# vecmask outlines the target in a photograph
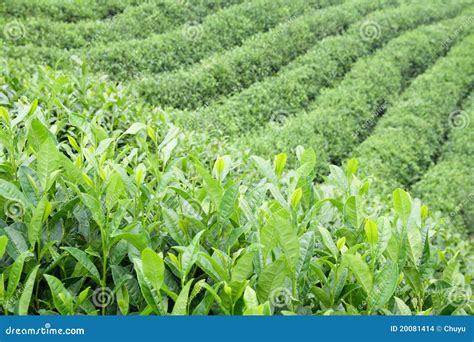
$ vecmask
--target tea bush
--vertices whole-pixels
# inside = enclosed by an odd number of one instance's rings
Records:
[[[283,66],[299,55],[305,52],[323,37],[341,32],[351,23],[363,17],[369,12],[387,5],[382,1],[367,1],[359,4],[347,3],[317,11],[313,11],[279,25],[267,32],[253,37],[239,47],[203,60],[198,64],[187,69],[145,79],[139,82],[140,91],[149,100],[164,106],[171,106],[175,108],[194,108],[208,103],[213,99],[223,95],[231,94],[249,86],[255,82],[275,73]]]
[[[448,133],[448,139],[441,151],[440,159],[436,165],[432,167],[424,174],[419,182],[414,185],[413,190],[416,194],[425,198],[433,209],[439,210],[448,213],[451,222],[459,226],[470,227],[471,231],[474,226],[474,195],[473,191],[474,187],[472,173],[474,168],[473,161],[473,134],[472,123],[474,119],[474,96],[471,94],[467,100],[463,102],[462,110],[456,110],[450,113],[447,118],[450,131]]]
[[[307,108],[323,88],[336,85],[349,70],[358,58],[368,55],[389,40],[408,30],[435,20],[458,14],[462,6],[457,7],[453,6],[448,8],[434,2],[432,6],[411,4],[372,13],[362,20],[354,24],[349,28],[347,33],[340,36],[330,37],[322,40],[306,53],[302,55],[283,68],[281,72],[274,77],[265,79],[222,101],[213,103],[203,110],[198,110],[199,113],[194,120],[184,113],[179,115],[183,120],[183,124],[205,127],[223,127],[226,134],[238,135],[239,129],[233,127],[242,122],[249,121],[253,123],[245,128],[247,134],[249,129],[258,130],[260,123],[272,119],[278,124],[278,119],[285,121],[289,117]],[[377,22],[379,32],[384,32],[376,39],[361,39],[359,30],[368,22]],[[144,90],[146,98],[152,100],[147,94],[155,91],[151,86]]]
[[[24,24],[27,32],[2,29],[2,55],[0,59],[0,207],[0,305],[3,315],[473,315],[474,256],[472,245],[472,92],[473,8],[470,1],[417,3],[412,1],[273,0],[137,1],[90,2],[13,0],[10,9],[1,8],[1,24],[16,21]],[[162,20],[148,22],[139,15],[148,11]]]
[[[24,36],[14,42],[17,45],[33,44],[50,47],[67,48],[79,48],[89,45],[104,44],[116,41],[147,38],[149,35],[163,33],[188,22],[198,22],[207,15],[220,9],[241,3],[243,0],[215,0],[180,2],[172,0],[147,1],[140,5],[126,8],[123,12],[108,20],[104,21],[88,20],[71,23],[54,21],[50,18],[41,18],[29,17],[19,21],[24,27],[25,32]],[[12,21],[7,17],[3,27]],[[135,24],[140,21],[140,25]]]
[[[256,153],[267,154],[275,150],[287,151],[295,146],[294,136],[299,136],[298,142],[306,146],[319,146],[319,168],[327,171],[329,163],[339,163],[342,157],[349,155],[350,151],[369,134],[377,120],[408,85],[411,80],[424,71],[447,51],[443,45],[447,36],[465,21],[470,15],[462,15],[454,19],[450,19],[433,25],[419,28],[389,42],[385,48],[377,52],[372,56],[358,61],[341,83],[336,87],[323,92],[314,104],[314,109],[292,117],[281,125],[265,125],[266,133],[260,138],[253,138],[251,143],[255,148]],[[254,117],[236,127],[229,124],[226,128],[233,128],[237,131],[247,131],[259,126]],[[448,42],[448,46],[454,44],[469,33],[470,26]],[[272,113],[262,113],[268,116]]]

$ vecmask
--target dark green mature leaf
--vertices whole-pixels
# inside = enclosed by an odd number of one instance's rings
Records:
[[[257,282],[257,295],[261,303],[269,299],[270,294],[284,284],[285,278],[289,275],[287,269],[286,260],[283,258],[279,258],[272,263],[266,266],[261,273]]]
[[[236,207],[239,191],[239,184],[234,184],[226,190],[222,198],[219,208],[219,220],[221,224],[225,222],[232,214]]]
[[[74,312],[74,306],[73,297],[69,291],[67,290],[59,279],[51,275],[45,274],[44,276],[50,288],[54,304],[56,308],[61,315],[72,315]]]
[[[380,309],[390,300],[394,293],[397,286],[398,276],[399,275],[397,263],[393,261],[387,261],[380,272],[375,276],[373,287],[369,297],[369,305],[372,311],[376,311]]]
[[[62,248],[75,258],[87,271],[90,275],[93,280],[96,281],[97,284],[101,285],[101,282],[100,275],[98,270],[94,264],[89,258],[87,254],[83,251],[77,248],[73,247],[62,247]]]
[[[182,275],[182,279],[185,279],[190,271],[195,262],[197,261],[199,249],[200,248],[199,241],[200,238],[205,231],[200,231],[192,240],[189,246],[187,246],[181,256]]]
[[[32,256],[32,252],[26,251],[19,255],[18,257],[13,264],[10,269],[8,277],[8,285],[6,294],[7,298],[11,298],[17,288],[20,281],[23,269],[24,263],[26,258]]]
[[[33,288],[35,283],[37,273],[40,266],[41,265],[36,265],[33,269],[28,276],[28,277],[23,287],[23,288],[18,304],[18,314],[21,315],[28,315],[28,309],[30,304],[31,298],[33,292]]]

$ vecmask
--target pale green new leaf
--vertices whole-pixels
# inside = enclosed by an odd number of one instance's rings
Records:
[[[386,262],[381,271],[375,276],[373,287],[369,297],[369,305],[372,311],[376,311],[380,309],[390,300],[394,293],[397,285],[398,275],[399,277],[398,267],[396,262],[390,260]]]
[[[411,199],[408,193],[406,192],[402,189],[398,188],[393,193],[392,199],[394,208],[398,215],[405,224],[410,216],[411,210]]]

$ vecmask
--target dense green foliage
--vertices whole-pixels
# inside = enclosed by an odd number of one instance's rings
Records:
[[[313,11],[277,26],[268,32],[255,36],[239,47],[222,54],[214,55],[187,69],[165,74],[161,76],[141,81],[140,87],[147,99],[159,104],[176,108],[193,108],[206,104],[211,100],[219,96],[231,94],[249,86],[255,82],[273,74],[290,61],[313,46],[318,40],[326,36],[340,32],[349,24],[363,17],[369,12],[384,6],[384,1],[371,1],[358,4],[347,3],[321,10]]]
[[[474,148],[473,129],[472,122],[474,122],[474,95],[470,95],[470,97],[463,103],[462,110],[456,110],[451,112],[447,123],[450,130],[448,133],[448,140],[441,150],[441,154],[438,163],[427,171],[414,188],[415,193],[426,198],[431,208],[449,213],[448,217],[458,224],[468,227],[472,230],[474,226],[474,177],[471,176],[474,169],[474,161],[473,154]]]
[[[35,1],[11,0],[12,6],[0,10],[3,43],[0,59],[0,207],[0,306],[3,314],[118,315],[473,315],[474,256],[471,235],[474,224],[473,141],[474,103],[473,12],[472,0],[419,2],[408,0],[196,0]]]
[[[221,0],[189,1],[163,0],[145,1],[141,6],[126,8],[123,12],[106,21],[86,20],[72,23],[54,21],[50,18],[26,18],[18,21],[24,28],[27,34],[15,41],[16,45],[32,44],[50,47],[69,48],[80,48],[91,44],[108,43],[121,40],[138,39],[143,39],[152,34],[159,34],[188,22],[198,22],[212,11],[216,11],[223,8],[240,3],[244,0]],[[140,25],[135,24],[140,21]]]

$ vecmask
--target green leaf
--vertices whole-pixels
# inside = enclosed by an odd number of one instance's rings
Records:
[[[140,290],[147,304],[152,308],[155,313],[159,314],[163,314],[158,306],[154,296],[151,289],[149,288],[148,283],[145,278],[143,271],[143,266],[142,261],[138,258],[134,258],[133,261],[135,271],[137,275],[138,285],[139,283]]]
[[[336,246],[329,231],[325,228],[323,227],[319,227],[318,229],[321,235],[324,246],[330,251],[333,256],[337,259],[338,251]]]
[[[155,252],[150,248],[146,248],[141,252],[142,261],[143,273],[145,277],[151,284],[158,293],[164,281],[164,277],[165,267],[164,262],[161,256]]]
[[[383,217],[378,220],[377,229],[378,227],[378,235],[377,254],[378,256],[382,255],[387,248],[391,237],[392,232],[391,229],[391,225],[389,219],[385,217]]]
[[[205,189],[216,208],[218,207],[222,199],[223,194],[219,184],[209,173],[202,165],[199,161],[195,159],[194,163],[197,173],[203,178],[205,185]]]
[[[344,205],[344,216],[345,220],[351,224],[354,228],[358,229],[360,226],[361,222],[361,218],[359,215],[358,202],[355,196],[350,196],[346,201]]]
[[[344,254],[344,258],[346,261],[353,274],[356,278],[359,283],[367,294],[370,294],[372,289],[373,283],[373,279],[372,274],[369,267],[365,261],[363,261],[362,257],[358,255]]]
[[[219,222],[224,223],[228,219],[229,219],[232,214],[237,206],[236,204],[237,202],[239,192],[239,188],[238,184],[234,184],[226,190],[220,204],[219,209]]]
[[[13,295],[17,288],[21,277],[24,264],[26,258],[34,255],[28,251],[26,251],[19,255],[17,259],[15,261],[10,268],[8,278],[8,284],[6,296],[9,298]]]
[[[76,259],[88,272],[91,276],[91,278],[95,281],[100,285],[101,285],[100,275],[98,270],[94,264],[89,258],[85,252],[77,248],[71,247],[62,247],[62,249],[66,251]]]
[[[215,259],[204,252],[199,252],[198,256],[197,261],[198,266],[212,278],[217,282],[226,281],[228,280],[228,275],[226,270],[222,267],[220,263],[215,260]]]
[[[261,273],[258,279],[256,288],[258,297],[260,302],[264,302],[269,299],[270,294],[278,288],[283,286],[285,279],[288,274],[288,270],[285,259],[279,258],[272,263],[266,266]]]
[[[286,153],[281,153],[277,155],[276,154],[274,161],[274,166],[275,174],[278,176],[276,177],[281,177],[282,173],[287,161],[287,157]]]
[[[30,273],[23,287],[23,290],[20,296],[19,302],[18,305],[18,314],[21,315],[28,315],[28,310],[30,303],[33,290],[38,270],[40,266],[41,265],[36,265]]]
[[[393,261],[387,261],[382,269],[376,276],[374,280],[374,284],[371,292],[369,298],[369,305],[372,311],[376,311],[380,309],[390,300],[394,293],[396,289],[398,277],[399,275],[397,263]]]
[[[164,207],[162,207],[163,220],[166,227],[170,236],[180,245],[186,245],[187,239],[184,233],[179,225],[179,218],[177,214],[174,210]]]
[[[195,262],[197,261],[199,249],[200,249],[199,240],[204,231],[200,231],[192,240],[189,246],[187,246],[181,256],[182,274],[183,281],[187,276]]]
[[[233,281],[240,281],[248,279],[252,274],[254,269],[253,262],[255,258],[257,251],[255,250],[247,250],[244,254],[240,256],[232,270],[232,274],[231,279]]]
[[[316,286],[312,286],[311,288],[311,292],[324,306],[328,308],[332,306],[332,301],[329,295],[321,288]]]
[[[113,235],[114,242],[117,242],[121,240],[125,240],[136,248],[137,248],[139,252],[146,248],[148,243],[147,239],[144,235],[140,234],[126,233],[118,233],[120,234]]]
[[[299,238],[300,250],[300,255],[297,263],[295,268],[296,270],[296,274],[299,279],[305,276],[309,268],[311,259],[312,258],[315,244],[314,232],[310,231],[304,234]]]
[[[366,234],[367,240],[369,244],[373,245],[377,244],[378,240],[378,230],[377,223],[369,219],[368,219],[365,224],[365,225],[364,229]]]
[[[59,153],[55,144],[51,139],[46,139],[40,147],[37,156],[36,170],[42,187],[44,191],[48,191],[50,184],[50,180],[52,179],[52,175],[60,168],[60,164]]]
[[[41,147],[44,142],[50,138],[51,134],[47,128],[48,127],[44,126],[42,122],[36,118],[33,118],[31,122],[30,126],[28,130],[28,142],[31,147],[36,151]]]
[[[46,196],[41,198],[38,204],[33,210],[33,214],[30,222],[28,225],[28,240],[30,244],[30,248],[33,250],[36,243],[39,240],[44,220],[45,213],[48,211],[48,207],[50,207],[50,204]]]
[[[187,283],[182,289],[173,307],[172,313],[170,314],[175,315],[183,315],[181,316],[187,315],[187,310],[189,291],[193,281],[192,279],[187,282]]]
[[[137,123],[134,123],[123,133],[124,135],[128,134],[133,135],[137,134],[140,131],[147,128],[147,125],[144,124],[139,122],[135,122]]]
[[[397,297],[394,297],[395,301],[396,312],[394,313],[397,315],[401,315],[410,316],[412,315],[411,310],[406,304],[403,300]]]
[[[289,264],[294,271],[295,266],[298,261],[300,253],[300,247],[296,229],[292,225],[288,220],[283,218],[277,215],[274,219],[274,226],[278,236],[279,243],[282,247]]]
[[[51,275],[45,274],[44,276],[50,288],[54,304],[56,308],[61,315],[71,315],[74,313],[73,302],[73,298],[71,294],[64,286],[60,280],[55,277]]]
[[[308,176],[312,173],[316,165],[316,155],[315,151],[311,148],[307,148],[309,149],[305,149],[301,155],[300,160],[300,166],[296,171],[299,177],[300,178]]]
[[[21,204],[25,207],[27,206],[28,202],[27,198],[24,195],[15,185],[3,179],[0,179],[0,195],[9,200],[17,202]]]
[[[250,286],[246,286],[243,297],[246,308],[249,309],[256,308],[259,304],[256,293]]]
[[[108,186],[107,186],[105,199],[106,207],[110,212],[116,204],[117,205],[120,198],[126,189],[121,177],[115,171],[111,176]]]
[[[406,192],[402,189],[398,188],[393,193],[392,199],[395,210],[400,218],[405,224],[410,216],[411,210],[411,199],[408,193]]]
[[[79,195],[81,199],[83,204],[88,208],[91,213],[92,217],[94,220],[99,226],[99,227],[103,227],[105,223],[105,218],[100,201],[88,194],[84,193],[80,193]]]
[[[253,156],[251,157],[260,173],[269,181],[273,183],[276,183],[277,179],[274,169],[268,160],[262,158],[257,156]]]
[[[6,247],[8,243],[8,237],[6,235],[2,235],[1,237],[0,235],[0,259],[2,258],[5,253]]]

